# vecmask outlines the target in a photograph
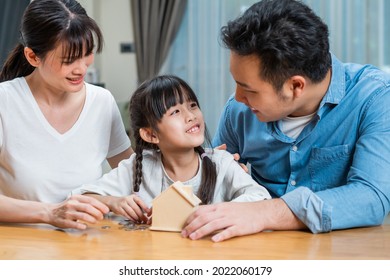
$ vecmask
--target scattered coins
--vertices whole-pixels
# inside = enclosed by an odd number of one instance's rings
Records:
[[[119,223],[120,227],[118,228],[127,231],[143,231],[147,229],[148,227],[148,226],[141,224],[137,224],[134,222],[130,220],[124,220],[120,222]]]

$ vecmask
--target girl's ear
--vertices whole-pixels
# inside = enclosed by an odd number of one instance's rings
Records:
[[[24,54],[27,60],[33,67],[37,67],[40,63],[40,59],[39,58],[31,48],[27,47],[25,47],[24,50]]]
[[[159,142],[158,136],[157,136],[151,128],[140,128],[139,131],[139,133],[142,139],[147,142],[153,144],[158,144]]]

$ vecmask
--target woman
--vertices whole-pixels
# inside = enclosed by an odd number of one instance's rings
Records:
[[[20,32],[21,41],[10,54],[0,73],[0,222],[44,222],[60,227],[85,229],[83,221],[92,222],[102,218],[109,209],[97,200],[80,196],[66,197],[71,190],[82,184],[101,177],[103,161],[107,160],[112,167],[116,167],[121,160],[129,157],[132,152],[116,103],[110,92],[105,89],[83,82],[88,67],[93,63],[95,47],[98,53],[102,50],[103,39],[101,31],[93,19],[88,16],[82,6],[76,0],[42,0],[31,2],[23,15]]]

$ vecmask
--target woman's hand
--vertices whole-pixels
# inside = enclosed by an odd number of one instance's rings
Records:
[[[86,226],[85,222],[90,223],[95,223],[99,220],[103,219],[105,214],[109,212],[109,208],[101,202],[94,198],[82,195],[74,195],[62,202],[57,204],[50,204],[48,207],[48,213],[47,218],[45,222],[52,225],[57,227],[64,228],[86,229],[87,225]]]

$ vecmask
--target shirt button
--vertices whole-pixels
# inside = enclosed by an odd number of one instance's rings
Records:
[[[298,147],[294,145],[292,148],[292,149],[295,153],[298,149]]]
[[[294,180],[292,180],[291,183],[292,186],[295,186],[296,185],[296,181]]]

